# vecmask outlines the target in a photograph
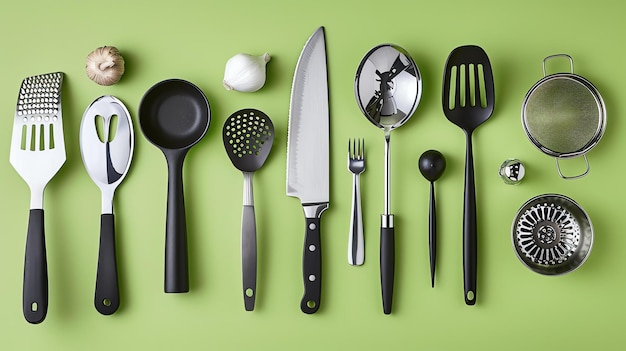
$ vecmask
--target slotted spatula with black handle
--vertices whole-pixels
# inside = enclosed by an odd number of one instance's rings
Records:
[[[482,48],[473,45],[456,47],[450,54],[445,65],[443,83],[442,105],[446,118],[461,128],[466,133],[466,154],[463,235],[464,296],[466,304],[471,305],[476,304],[477,248],[476,196],[475,191],[472,144],[472,132],[490,117],[494,108],[495,97],[492,70],[488,56]]]

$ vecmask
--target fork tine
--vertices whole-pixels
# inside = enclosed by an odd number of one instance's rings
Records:
[[[365,144],[364,139],[360,139],[359,152],[359,159],[362,160],[365,158]]]
[[[355,141],[354,139],[350,139],[350,143],[349,147],[350,153],[350,158],[353,159],[354,157],[355,152],[354,149],[354,145]]]
[[[351,156],[351,141],[352,140],[348,139],[348,157],[350,160]]]

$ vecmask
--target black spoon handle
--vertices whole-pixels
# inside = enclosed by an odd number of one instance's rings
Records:
[[[119,307],[119,293],[115,241],[115,223],[113,214],[101,214],[100,240],[94,301],[94,305],[97,311],[104,315],[109,315],[114,313]]]
[[[392,310],[392,306],[394,285],[395,261],[395,242],[393,220],[393,215],[383,215],[382,218],[380,244],[380,264],[381,284],[383,308],[384,314],[390,314]]]
[[[165,270],[164,289],[166,293],[181,293],[189,291],[188,255],[187,242],[186,221],[182,175],[183,161],[185,154],[183,153],[170,152],[166,156],[168,164],[168,182],[167,205],[165,256]]]
[[[476,301],[477,275],[477,234],[476,211],[476,200],[475,191],[474,172],[472,148],[471,134],[467,133],[467,139],[466,158],[465,181],[464,206],[463,239],[463,257],[464,279],[464,297],[467,305],[474,305]]]
[[[30,323],[36,324],[42,322],[46,317],[48,305],[48,279],[44,227],[44,213],[43,209],[31,209],[29,215],[25,256],[23,284],[23,313],[26,320]]]
[[[436,251],[436,208],[435,197],[434,182],[430,182],[430,198],[429,221],[429,251],[430,261],[431,283],[431,287],[434,287],[435,277]]]

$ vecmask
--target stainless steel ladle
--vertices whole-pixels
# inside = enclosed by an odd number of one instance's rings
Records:
[[[358,104],[362,112],[368,120],[384,132],[385,140],[385,200],[384,213],[381,217],[381,245],[380,249],[381,283],[384,314],[390,314],[392,305],[395,259],[393,214],[390,213],[390,135],[391,131],[403,125],[412,116],[420,101],[422,89],[422,82],[419,70],[415,63],[408,53],[402,48],[393,44],[382,44],[371,49],[363,58],[356,72],[355,85],[355,93]]]

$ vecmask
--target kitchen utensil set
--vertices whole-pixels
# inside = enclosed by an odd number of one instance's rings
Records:
[[[329,111],[326,48],[324,27],[320,27],[310,36],[301,53],[295,69],[289,110],[286,193],[300,200],[306,218],[302,265],[304,292],[300,305],[302,312],[312,314],[320,309],[322,274],[321,215],[329,206]],[[23,314],[28,323],[40,323],[45,319],[48,305],[48,285],[44,227],[43,191],[66,160],[61,107],[62,72],[24,78],[19,92],[11,141],[10,162],[30,188],[31,196],[24,265]],[[190,148],[201,140],[209,128],[211,112],[207,98],[197,86],[181,79],[168,79],[153,85],[142,97],[138,111],[140,127],[146,139],[163,152],[167,163],[168,177],[164,288],[165,293],[181,293],[189,291],[186,223],[182,172],[184,159]],[[544,77],[528,91],[522,107],[522,125],[530,141],[544,153],[555,157],[559,175],[566,179],[582,177],[590,171],[585,153],[598,143],[606,127],[606,111],[601,96],[589,81],[573,73],[573,61],[569,55],[553,55],[544,59]],[[419,69],[407,51],[395,44],[382,44],[368,51],[357,68],[354,87],[357,104],[364,116],[384,133],[385,146],[384,173],[384,211],[381,216],[380,239],[380,275],[383,312],[388,315],[392,311],[395,265],[395,230],[390,197],[391,193],[390,132],[405,124],[417,109],[422,93],[422,81]],[[100,237],[94,304],[101,314],[110,315],[118,309],[120,302],[117,272],[113,202],[114,192],[128,172],[133,154],[134,136],[131,115],[120,99],[106,94],[93,101],[84,112],[80,128],[81,155],[88,174],[101,190],[102,202]],[[495,103],[494,82],[490,61],[484,50],[477,45],[456,47],[446,59],[442,85],[442,109],[447,119],[462,129],[466,137],[463,245],[464,300],[467,305],[476,304],[478,229],[472,143],[472,133],[492,115]],[[531,270],[548,275],[564,274],[581,266],[591,252],[593,231],[590,219],[581,207],[568,197],[547,193],[527,201],[518,212],[512,225],[512,241],[518,258]],[[225,150],[233,165],[243,173],[244,183],[241,234],[242,287],[245,310],[254,311],[257,292],[257,236],[253,194],[253,173],[262,167],[270,152],[275,134],[272,121],[264,112],[254,109],[243,109],[232,114],[224,123],[222,134]],[[364,235],[359,176],[365,171],[365,145],[362,139],[348,141],[348,169],[353,178],[352,204],[348,248],[348,263],[357,266],[364,264]],[[434,288],[436,256],[436,212],[434,183],[444,172],[447,160],[438,150],[427,150],[418,159],[418,169],[430,184],[429,243],[431,284]],[[505,161],[499,173],[507,184],[517,184],[524,175],[523,165],[517,159]],[[559,166],[559,158],[584,156],[587,167],[581,175],[564,176]],[[572,72],[546,75],[546,61],[558,57],[569,58]]]

